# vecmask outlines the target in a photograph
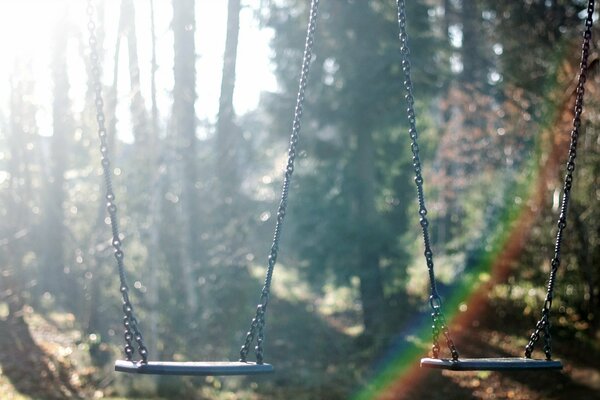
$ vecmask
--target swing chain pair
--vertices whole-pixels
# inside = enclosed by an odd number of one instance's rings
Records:
[[[587,72],[592,32],[593,17],[595,0],[588,0],[587,13],[581,53],[580,71],[577,84],[573,123],[570,135],[570,144],[563,189],[563,193],[557,226],[557,233],[554,251],[548,283],[547,292],[542,310],[542,315],[535,328],[525,349],[525,357],[530,359],[535,345],[539,338],[542,331],[545,340],[544,351],[547,360],[551,360],[552,355],[549,313],[552,303],[557,271],[560,265],[560,258],[563,233],[567,223],[567,213],[573,181],[573,175],[575,168],[575,163],[579,133],[581,125],[581,116],[583,109],[583,102],[587,77]]]
[[[444,336],[447,346],[450,351],[453,360],[458,360],[459,356],[458,352],[450,335],[449,329],[446,322],[445,318],[442,312],[440,307],[434,307],[431,314],[433,322],[432,329],[433,338],[432,353],[434,358],[439,358],[440,347],[439,344],[439,340],[440,332]]]
[[[306,89],[312,56],[317,20],[319,0],[311,0],[307,30],[297,97],[288,152],[288,157],[285,172],[280,202],[278,207],[276,224],[273,239],[268,258],[268,265],[267,272],[259,303],[254,317],[251,322],[250,328],[246,335],[245,341],[240,351],[240,361],[246,362],[250,347],[256,337],[257,342],[255,349],[257,364],[263,364],[263,351],[265,316],[269,300],[271,283],[274,269],[277,260],[281,233],[288,203],[288,197],[292,175],[294,171],[294,164],[297,154],[297,146],[299,141]]]
[[[418,135],[414,105],[413,86],[411,78],[411,67],[409,59],[410,49],[408,43],[408,36],[406,28],[406,8],[404,0],[397,0],[400,50],[404,75],[405,98],[407,103],[407,110],[411,143],[412,157],[419,207],[420,222],[424,244],[424,254],[428,270],[431,295],[429,301],[432,312],[432,330],[433,342],[432,351],[434,358],[438,358],[440,349],[439,342],[440,333],[444,335],[447,346],[451,353],[453,360],[458,360],[459,354],[451,337],[442,309],[442,302],[437,290],[434,268],[433,255],[430,242],[429,225],[424,195],[422,171],[421,163],[419,154]]]
[[[135,352],[134,347],[134,340],[138,347],[138,351],[143,363],[147,363],[148,354],[137,319],[134,314],[134,309],[129,297],[129,291],[124,268],[124,254],[118,226],[116,199],[113,189],[111,165],[107,137],[106,119],[103,108],[104,104],[102,93],[101,72],[94,16],[95,10],[92,0],[88,0],[87,5],[89,40],[92,82],[96,112],[96,119],[98,126],[98,134],[100,141],[101,162],[106,189],[105,198],[112,231],[112,245],[119,272],[120,284],[120,290],[122,297],[122,306],[124,314],[123,323],[125,329],[124,336],[125,342],[124,351],[128,361],[132,361]]]

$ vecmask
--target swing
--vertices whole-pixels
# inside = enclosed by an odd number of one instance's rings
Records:
[[[124,316],[123,318],[125,343],[124,347],[125,359],[116,361],[115,371],[142,374],[167,375],[195,375],[199,376],[222,375],[252,375],[270,373],[274,371],[273,366],[264,362],[263,353],[265,318],[270,295],[271,281],[278,254],[280,237],[286,211],[290,184],[294,168],[294,163],[297,153],[296,149],[299,138],[305,93],[312,52],[319,0],[311,0],[309,16],[297,98],[290,139],[287,162],[272,244],[268,258],[266,277],[254,318],[252,320],[240,353],[239,361],[233,362],[226,361],[218,362],[173,362],[149,361],[149,355],[129,297],[129,291],[124,268],[124,254],[118,228],[117,208],[113,191],[111,165],[108,152],[106,120],[104,116],[101,77],[101,68],[98,54],[93,1],[89,0],[87,6],[90,55],[98,132],[100,142],[101,162],[106,189],[105,199],[112,230],[112,244],[118,269]],[[255,350],[256,362],[247,361],[250,348],[256,338]],[[135,344],[141,360],[133,360]]]
[[[549,314],[552,302],[557,270],[560,264],[560,252],[563,233],[567,220],[567,210],[573,179],[577,144],[581,118],[591,36],[592,20],[594,9],[594,0],[588,0],[587,15],[583,40],[581,61],[575,100],[573,126],[570,134],[571,138],[561,206],[557,225],[558,229],[545,300],[541,313],[541,318],[537,323],[526,347],[523,358],[461,358],[452,339],[442,311],[442,302],[437,290],[435,276],[433,259],[428,228],[427,210],[425,204],[421,164],[419,156],[418,133],[416,125],[409,56],[408,38],[406,30],[405,0],[397,0],[398,12],[399,33],[407,104],[407,111],[415,177],[419,207],[420,222],[425,249],[424,254],[428,270],[431,294],[429,300],[433,322],[432,327],[433,335],[432,358],[421,358],[420,367],[461,371],[476,370],[486,371],[511,370],[562,369],[561,361],[552,360],[551,340]],[[544,349],[545,359],[531,359],[533,349],[542,332],[545,343]],[[451,354],[451,359],[439,358],[440,347],[439,342],[441,333]]]

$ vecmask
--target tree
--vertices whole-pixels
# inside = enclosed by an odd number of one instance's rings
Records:
[[[405,201],[413,191],[409,176],[410,172],[407,143],[400,126],[405,126],[405,115],[397,110],[405,108],[399,56],[397,13],[393,4],[381,1],[369,2],[329,2],[321,4],[321,18],[316,40],[316,59],[307,93],[306,117],[302,145],[308,155],[306,161],[315,166],[314,171],[302,171],[302,159],[298,169],[296,192],[291,209],[297,215],[293,235],[298,258],[308,263],[307,274],[316,284],[332,276],[338,284],[348,285],[352,277],[358,277],[365,333],[376,335],[385,331],[385,318],[389,315],[386,289],[392,292],[398,289],[385,284],[394,276],[402,277],[406,266],[404,250],[397,246],[397,242],[404,233],[407,223]],[[283,95],[274,98],[272,109],[279,115],[292,101],[296,83],[290,78],[297,76],[306,6],[292,0],[283,6],[270,5],[265,23],[276,31],[273,42],[277,63],[276,70],[284,89]],[[428,58],[438,42],[422,33],[428,31],[426,5],[412,2],[409,7],[413,56],[426,67],[415,71],[415,80],[423,97],[436,83],[437,65]],[[290,13],[290,8],[304,11]]]
[[[196,93],[195,89],[196,81],[195,63],[196,59],[194,34],[195,30],[195,8],[193,0],[173,0],[173,20],[172,27],[174,35],[174,78],[172,124],[174,134],[178,144],[177,149],[180,158],[178,176],[181,180],[180,213],[179,220],[181,228],[181,262],[182,276],[181,283],[183,285],[187,306],[193,314],[198,306],[195,285],[194,269],[201,260],[200,252],[199,229],[200,223],[196,192],[197,175],[196,160],[196,122],[195,107]]]
[[[162,209],[163,201],[162,180],[163,174],[159,170],[159,173],[154,175],[159,177],[153,181],[151,191],[152,191],[149,209],[149,243],[148,247],[149,251],[148,263],[149,275],[149,285],[152,289],[149,294],[148,298],[151,311],[149,314],[150,328],[149,352],[155,355],[157,350],[158,334],[159,295],[159,262],[161,254],[160,251],[160,228],[162,220]],[[151,62],[151,100],[152,104],[151,113],[151,129],[149,141],[149,152],[150,164],[158,167],[161,163],[162,155],[160,150],[159,123],[159,114],[156,96],[156,73],[157,69],[156,50],[156,40],[154,6],[154,1],[150,0],[150,6],[152,59]]]
[[[40,246],[42,233],[39,229],[41,222],[34,210],[40,208],[40,198],[39,194],[40,182],[36,177],[36,152],[40,146],[37,123],[35,118],[38,108],[32,101],[35,90],[35,82],[32,78],[31,62],[17,59],[14,64],[14,71],[10,78],[9,122],[6,127],[6,134],[9,154],[6,164],[6,170],[9,174],[8,179],[9,195],[5,197],[5,209],[8,229],[4,231],[5,237],[9,238],[9,245],[5,246],[7,267],[3,267],[3,273],[9,286],[7,293],[10,313],[20,311],[20,307],[30,303],[31,288],[36,286],[38,276],[46,270],[36,257],[44,251]]]
[[[135,17],[135,8],[132,0],[123,0],[121,4],[120,29],[120,35],[127,37],[130,89],[130,108],[134,129],[134,135],[136,143],[140,147],[145,146],[148,140],[148,116],[141,90],[140,75]]]
[[[235,84],[235,75],[239,29],[239,15],[241,8],[240,0],[228,0],[228,6],[227,31],[223,65],[218,117],[216,130],[217,158],[219,164],[216,169],[219,176],[219,185],[224,199],[232,199],[239,188],[240,179],[239,174],[239,166],[236,155],[241,138],[241,130],[235,122],[235,113],[233,105],[233,96]]]
[[[56,26],[55,37],[55,48],[53,54],[52,72],[53,82],[53,103],[52,107],[53,123],[53,133],[50,144],[48,184],[45,200],[45,216],[44,227],[47,236],[54,239],[44,241],[44,265],[47,272],[41,275],[47,278],[46,289],[58,297],[72,298],[77,297],[73,291],[76,287],[74,278],[66,274],[67,268],[64,257],[64,245],[67,235],[67,229],[65,225],[64,203],[66,195],[65,190],[65,179],[64,175],[69,161],[68,140],[73,134],[73,124],[70,111],[71,105],[68,94],[69,87],[66,58],[66,53],[68,38],[68,28],[63,22]],[[65,284],[68,280],[69,284]]]

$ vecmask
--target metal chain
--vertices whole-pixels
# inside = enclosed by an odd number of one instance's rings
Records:
[[[104,104],[102,94],[101,71],[99,56],[97,47],[98,43],[95,31],[96,27],[94,19],[95,8],[92,0],[88,0],[87,5],[89,40],[92,81],[95,96],[96,118],[98,126],[98,135],[100,139],[101,162],[106,189],[105,198],[107,202],[106,206],[110,219],[112,231],[112,244],[118,268],[120,281],[120,291],[122,296],[124,317],[123,322],[125,330],[124,335],[125,343],[124,350],[127,360],[132,361],[134,353],[133,341],[137,342],[138,352],[144,364],[148,360],[148,351],[139,328],[129,296],[129,292],[123,263],[124,255],[118,227],[117,210],[111,175],[111,166],[108,151],[106,120],[103,108]]]
[[[567,223],[567,212],[573,180],[578,139],[581,125],[581,118],[585,89],[584,85],[587,79],[587,72],[592,30],[593,16],[595,1],[589,0],[588,2],[581,56],[580,69],[576,91],[573,124],[570,134],[570,144],[563,189],[563,195],[557,224],[558,228],[547,288],[547,292],[541,313],[541,317],[536,326],[525,349],[525,356],[530,359],[535,345],[542,331],[545,340],[544,351],[547,360],[551,360],[552,355],[549,313],[552,303],[557,271],[560,265],[560,258],[563,233]]]
[[[313,48],[317,19],[319,0],[311,0],[308,24],[297,97],[289,145],[288,156],[285,172],[280,202],[278,207],[276,224],[273,239],[268,258],[268,268],[260,299],[255,316],[252,321],[244,343],[240,351],[240,361],[245,362],[251,345],[256,337],[257,343],[255,349],[257,364],[263,364],[263,348],[264,338],[265,316],[269,300],[272,277],[278,254],[280,238],[287,207],[289,190],[294,167],[294,163],[297,153],[297,145],[299,140],[305,95]]]
[[[413,164],[418,197],[420,221],[425,249],[424,254],[428,270],[431,293],[429,301],[432,311],[432,319],[433,323],[432,330],[433,342],[432,351],[434,358],[438,358],[440,348],[438,340],[440,332],[444,335],[453,360],[458,360],[459,355],[451,336],[442,311],[442,302],[437,290],[432,252],[428,227],[427,210],[425,203],[421,163],[419,155],[418,134],[414,107],[413,86],[411,78],[411,67],[409,57],[410,51],[408,43],[408,35],[406,29],[406,8],[404,0],[397,0],[399,32],[400,48],[402,59],[402,67],[404,74],[404,86],[406,91],[407,111],[409,126],[409,133],[411,140],[411,148],[413,156]]]

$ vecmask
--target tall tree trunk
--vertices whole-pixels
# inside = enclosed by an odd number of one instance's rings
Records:
[[[148,347],[151,354],[156,354],[158,341],[159,290],[159,279],[158,274],[160,254],[160,235],[162,200],[162,173],[158,172],[152,186],[152,190],[149,213],[150,219],[149,227],[150,231],[150,237],[148,249],[148,266],[149,284],[150,290],[148,296],[148,300],[150,308],[149,317],[149,328]],[[156,72],[157,68],[156,53],[156,42],[154,8],[154,1],[150,0],[151,38],[152,53],[151,68],[151,101],[152,105],[151,114],[151,135],[149,139],[149,148],[151,160],[151,165],[158,167],[161,163],[159,129],[159,118],[156,94]]]
[[[241,138],[241,130],[234,121],[235,115],[233,105],[233,98],[235,83],[235,75],[239,29],[239,15],[241,7],[240,0],[228,0],[228,7],[227,32],[225,47],[217,125],[217,134],[216,138],[218,155],[216,159],[219,164],[216,170],[219,176],[219,185],[225,198],[236,198],[235,193],[239,187],[239,174],[237,168],[238,164],[236,154],[238,145]]]
[[[72,129],[72,123],[69,117],[70,103],[68,96],[69,87],[65,54],[67,49],[67,30],[63,23],[56,27],[55,46],[52,65],[53,86],[53,134],[51,139],[49,160],[49,182],[45,204],[45,235],[53,240],[44,240],[44,266],[47,272],[43,274],[48,280],[45,285],[47,290],[60,297],[64,295],[70,298],[76,294],[71,292],[73,285],[65,285],[64,245],[66,229],[64,222],[65,218],[63,210],[63,206],[65,199],[65,180],[64,175],[68,160],[67,139]]]
[[[464,190],[469,187],[469,183],[457,184],[461,182],[469,182],[472,175],[478,173],[479,167],[477,163],[486,157],[478,157],[467,146],[480,144],[482,134],[486,129],[486,116],[482,99],[490,91],[488,83],[488,61],[485,54],[486,38],[482,29],[482,14],[478,2],[462,0],[456,16],[462,27],[462,43],[460,49],[460,57],[463,69],[457,77],[456,83],[448,86],[447,98],[460,95],[472,99],[468,103],[451,101],[447,103],[444,114],[445,126],[452,124],[450,120],[455,115],[462,115],[461,129],[454,129],[446,130],[446,138],[441,139],[449,144],[440,148],[440,152],[447,152],[451,148],[458,156],[443,156],[444,180],[442,190],[442,200],[444,204],[444,212],[436,222],[439,227],[437,238],[434,235],[434,244],[438,244],[443,253],[445,244],[461,233],[463,229],[462,223],[465,211],[460,199]],[[453,1],[445,3],[449,11],[453,9]]]
[[[138,198],[146,198],[149,192],[149,202],[143,201],[137,203],[135,207],[139,225],[147,227],[142,232],[147,239],[146,247],[148,252],[147,261],[149,285],[149,330],[150,334],[147,338],[148,350],[155,358],[157,346],[157,333],[159,306],[158,302],[160,286],[158,280],[158,264],[160,257],[159,253],[161,197],[162,198],[159,160],[158,114],[156,102],[156,93],[155,76],[156,68],[154,17],[154,5],[151,1],[151,26],[152,58],[151,73],[152,119],[150,123],[141,88],[135,13],[135,8],[133,0],[122,0],[121,11],[120,33],[127,39],[128,60],[130,87],[130,113],[132,121],[136,152],[137,165],[143,166],[132,173],[136,187],[130,190],[137,193]]]
[[[111,276],[114,266],[111,259],[104,256],[102,244],[106,244],[106,226],[105,222],[106,214],[105,204],[102,200],[98,204],[95,221],[91,231],[89,240],[90,246],[89,250],[90,256],[87,265],[87,272],[91,273],[92,278],[88,285],[87,321],[85,329],[87,334],[95,334],[99,332],[103,335],[102,312],[102,306],[105,302],[105,291],[101,289],[107,282],[106,275]],[[116,129],[117,123],[116,114],[119,70],[120,60],[120,52],[125,21],[120,13],[113,56],[113,71],[112,84],[104,91],[107,95],[106,108],[107,141],[110,154],[116,155]],[[97,33],[99,46],[101,50],[105,36],[104,31],[104,20],[103,3],[100,3],[97,11],[98,25]],[[93,87],[91,70],[88,74],[88,89],[87,100],[89,109],[93,109]],[[104,273],[103,268],[106,264],[110,264],[109,273]]]
[[[585,222],[582,218],[582,208],[576,202],[572,202],[570,206],[571,210],[573,230],[574,230],[580,247],[576,254],[577,263],[582,274],[585,296],[584,296],[582,313],[587,320],[589,315],[596,315],[596,299],[594,295],[594,272],[593,253],[590,249],[590,241],[588,235],[588,230]],[[589,322],[595,330],[598,326],[597,318],[592,318]]]
[[[193,0],[173,0],[173,20],[172,27],[174,34],[174,58],[173,123],[174,133],[179,143],[178,149],[181,157],[180,169],[181,185],[182,189],[180,199],[181,218],[180,223],[183,232],[181,236],[182,247],[182,272],[183,284],[187,305],[192,313],[197,309],[197,300],[194,273],[195,267],[200,258],[199,249],[199,217],[196,205],[196,190],[197,174],[195,161],[196,155],[196,124],[195,107],[196,93],[195,88],[196,82],[195,63],[196,59],[194,35],[195,31],[195,6]]]
[[[450,237],[451,215],[450,210],[451,200],[449,196],[453,189],[450,184],[448,177],[452,175],[452,165],[443,157],[439,157],[440,161],[440,170],[443,177],[440,194],[440,201],[442,208],[432,230],[432,244],[435,248],[436,252],[444,253],[444,244],[450,241]],[[444,45],[447,49],[452,49],[450,27],[455,24],[456,16],[456,11],[453,5],[453,0],[440,0],[439,6],[443,7],[444,13],[441,19],[442,32],[441,32]],[[454,80],[448,80],[444,85],[438,99],[442,121],[441,127],[448,126],[453,112],[453,108],[457,106],[454,103],[445,101],[455,84]],[[448,51],[445,61],[449,68],[453,51]],[[441,136],[445,135],[442,129]]]
[[[114,49],[113,60],[113,78],[111,87],[108,91],[106,111],[107,116],[108,136],[107,138],[109,150],[111,154],[116,154],[116,130],[117,122],[116,111],[118,100],[118,83],[120,59],[120,52],[123,34],[125,30],[125,20],[123,16],[122,4],[119,19],[119,23],[117,29],[116,41]]]
[[[462,42],[462,46],[461,57],[463,65],[463,70],[461,76],[461,81],[466,84],[485,84],[487,79],[484,60],[481,49],[482,39],[484,41],[480,27],[481,23],[481,15],[477,3],[471,1],[463,0],[461,4]]]
[[[23,293],[31,286],[38,296],[33,296],[30,301],[37,302],[44,283],[39,277],[46,272],[43,265],[30,262],[24,266],[23,258],[26,252],[33,251],[37,254],[45,254],[42,240],[46,240],[41,231],[32,229],[37,222],[32,213],[32,207],[38,205],[38,197],[35,185],[34,154],[35,146],[39,146],[39,138],[35,115],[39,109],[30,101],[34,98],[35,85],[31,79],[32,75],[31,64],[17,60],[10,81],[11,85],[10,98],[10,117],[7,131],[10,135],[7,140],[10,153],[7,164],[7,168],[10,175],[9,188],[10,200],[7,206],[6,225],[11,227],[10,233],[15,240],[27,236],[28,241],[18,240],[18,244],[11,244],[6,247],[9,254],[8,263],[8,273],[12,275],[14,302],[17,308],[24,303]]]
[[[358,249],[359,253],[358,260],[358,273],[360,280],[360,291],[363,310],[363,319],[366,333],[373,336],[384,332],[384,322],[387,309],[384,296],[382,276],[379,265],[377,221],[377,213],[375,207],[375,151],[373,137],[367,128],[358,132],[356,155],[357,159],[356,186],[356,214],[357,225],[360,229]]]
[[[452,0],[442,0],[442,6],[444,10],[444,15],[442,23],[443,23],[443,31],[444,39],[448,41],[449,43],[449,29],[451,24],[452,6]]]
[[[5,244],[6,251],[0,252],[0,301],[8,303],[8,320],[22,321],[24,301],[23,293],[29,277],[25,273],[22,263],[25,249],[31,247],[32,241],[25,243],[19,239],[22,232],[27,233],[27,227],[31,226],[31,214],[28,209],[27,202],[29,198],[26,187],[29,167],[27,157],[25,153],[26,149],[28,124],[33,115],[28,112],[28,107],[24,99],[32,95],[27,84],[21,81],[16,72],[22,67],[17,65],[11,78],[10,111],[9,123],[7,127],[10,157],[8,157],[7,168],[9,175],[8,189],[6,199],[6,214],[2,231],[4,236],[11,236],[11,240]],[[42,271],[38,270],[32,272],[39,276]]]
[[[137,147],[141,148],[146,144],[148,137],[148,118],[144,100],[141,93],[140,72],[139,66],[134,4],[132,0],[122,0],[121,15],[124,21],[123,26],[124,30],[123,34],[127,37],[130,86],[130,109],[134,131],[134,136]]]

